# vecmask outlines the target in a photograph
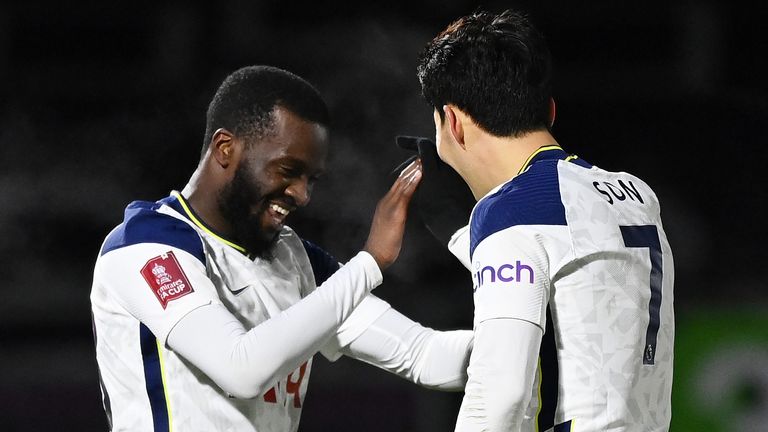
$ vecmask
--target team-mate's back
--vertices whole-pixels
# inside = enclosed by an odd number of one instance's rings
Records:
[[[488,319],[503,318],[524,319],[546,329],[542,346],[546,347],[548,338],[554,338],[557,371],[540,368],[523,430],[543,430],[554,425],[556,431],[666,431],[670,420],[674,330],[673,293],[674,276],[672,254],[661,223],[659,203],[652,189],[639,178],[624,172],[609,172],[569,156],[557,146],[537,154],[524,172],[482,198],[473,212],[471,248],[475,294],[475,324]],[[541,402],[554,399],[556,391],[556,405]],[[547,325],[547,305],[552,321]]]
[[[553,289],[550,295],[563,383],[559,399],[560,411],[580,413],[583,405],[592,407],[592,415],[577,430],[666,430],[671,416],[671,393],[674,331],[673,294],[674,271],[671,250],[662,227],[658,200],[650,187],[637,177],[624,173],[613,173],[595,168],[589,170],[562,161],[558,169],[560,188],[574,256],[553,275]]]

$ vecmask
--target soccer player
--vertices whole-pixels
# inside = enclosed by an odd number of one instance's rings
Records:
[[[96,349],[104,406],[112,430],[151,431],[296,431],[315,353],[319,351],[333,361],[344,354],[372,364],[427,387],[455,391],[463,389],[472,337],[471,330],[433,331],[403,316],[369,292],[382,282],[382,270],[395,260],[400,251],[408,204],[422,174],[418,160],[405,168],[377,206],[365,248],[343,265],[315,244],[305,240],[285,224],[287,215],[308,203],[315,182],[325,169],[329,116],[326,104],[313,86],[291,72],[267,66],[246,66],[225,78],[209,105],[203,151],[199,165],[185,187],[156,202],[135,201],[126,207],[124,221],[107,235],[95,265],[91,299]]]
[[[625,172],[609,172],[565,151],[551,134],[555,111],[550,88],[551,57],[544,39],[524,13],[508,11],[497,14],[481,10],[453,22],[424,47],[417,68],[424,98],[434,108],[437,154],[464,179],[477,200],[466,229],[457,231],[452,240],[452,249],[468,265],[473,275],[475,340],[468,370],[468,381],[456,425],[456,431],[667,431],[670,423],[673,358],[673,258],[662,224],[659,202],[653,190],[642,179]]]

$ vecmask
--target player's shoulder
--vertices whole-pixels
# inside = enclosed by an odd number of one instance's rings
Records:
[[[562,226],[567,225],[566,213],[561,194],[560,171],[564,166],[586,171],[594,168],[590,163],[566,152],[558,145],[542,146],[533,153],[523,167],[522,172],[490,193],[479,201],[472,213],[470,227],[471,233],[470,250],[472,251],[483,240],[494,233],[516,226]]]
[[[309,259],[315,279],[316,283],[318,286],[339,269],[340,265],[335,257],[324,249],[312,241],[302,238],[301,241]]]
[[[472,242],[476,244],[484,238],[494,233],[514,226],[525,225],[566,225],[565,211],[561,198],[557,172],[557,166],[558,160],[545,160],[532,165],[529,169],[502,185],[495,191],[480,200],[473,211],[471,221]]]
[[[112,251],[139,244],[150,243],[163,244],[187,251],[204,263],[205,257],[202,240],[196,230],[183,220],[172,215],[174,210],[162,211],[163,207],[168,207],[171,199],[167,198],[156,202],[146,201],[133,201],[125,208],[123,222],[108,234],[101,248],[100,255],[102,256]]]

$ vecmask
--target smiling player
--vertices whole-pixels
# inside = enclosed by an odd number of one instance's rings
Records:
[[[325,169],[328,140],[328,114],[326,105],[312,85],[291,73],[273,67],[255,66],[239,69],[225,79],[208,107],[204,151],[199,165],[185,187],[156,202],[133,202],[126,208],[124,221],[106,237],[95,266],[91,300],[104,407],[112,430],[155,431],[296,431],[315,353],[321,350],[331,361],[345,354],[375,365],[424,386],[448,390],[462,390],[471,341],[470,331],[437,332],[411,321],[369,293],[383,281],[381,271],[398,258],[409,202],[422,174],[418,161],[406,167],[378,204],[365,248],[342,266],[319,247],[303,239],[285,224],[287,215],[309,203],[313,185]]]

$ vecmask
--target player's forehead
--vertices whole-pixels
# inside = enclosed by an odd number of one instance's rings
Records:
[[[324,171],[327,157],[329,141],[329,132],[326,126],[305,119],[285,108],[278,106],[273,112],[274,119],[272,132],[263,138],[262,144],[253,150],[272,161],[289,162],[296,165],[301,165],[312,171]]]

